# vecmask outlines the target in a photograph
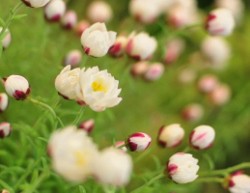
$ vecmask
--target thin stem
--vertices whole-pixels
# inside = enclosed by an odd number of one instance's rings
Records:
[[[78,113],[75,119],[72,124],[75,125],[78,123],[79,123],[80,120],[84,112],[85,108],[83,106]]]
[[[64,125],[62,121],[57,115],[52,107],[51,107],[47,104],[43,102],[37,100],[31,97],[29,97],[28,100],[34,104],[36,104],[48,110],[52,115],[60,124],[63,128],[64,126]]]

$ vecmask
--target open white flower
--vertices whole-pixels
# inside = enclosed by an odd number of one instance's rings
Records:
[[[95,23],[84,31],[82,34],[81,39],[81,43],[83,47],[86,54],[96,57],[101,57],[107,54],[108,51],[111,46],[115,43],[116,37],[116,32],[111,31],[107,31],[106,27],[104,23]]]
[[[44,6],[51,0],[21,0],[28,6],[34,8],[39,8]]]
[[[96,161],[94,169],[94,175],[101,183],[108,184],[115,186],[121,186],[125,185],[129,182],[132,170],[132,160],[130,156],[123,151],[118,149],[114,147],[104,149],[99,155],[97,160],[96,158]]]
[[[119,81],[115,80],[113,76],[105,70],[100,71],[98,67],[94,67],[86,69],[85,68],[81,70],[80,77],[80,87],[81,93],[78,97],[88,105],[95,111],[103,111],[107,108],[116,106],[117,105],[121,102],[122,98],[118,97],[122,89],[118,89],[118,87]]]
[[[53,168],[57,173],[61,175],[66,179],[70,181],[77,182],[81,182],[85,180],[88,176],[92,175],[93,171],[93,164],[98,154],[98,151],[95,145],[85,131],[79,130],[74,126],[70,126],[60,130],[53,133],[49,141],[48,147],[48,151],[52,159],[52,164]]]
[[[62,95],[64,98],[69,99],[77,100],[77,89],[79,89],[80,71],[81,71],[80,68],[76,68],[72,70],[70,65],[67,65],[56,78],[55,81],[55,85],[56,89],[60,95]]]

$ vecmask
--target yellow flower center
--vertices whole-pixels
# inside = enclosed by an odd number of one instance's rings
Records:
[[[106,86],[104,84],[103,80],[99,79],[100,80],[96,80],[92,83],[91,87],[92,86],[93,91],[98,92],[106,92],[107,90]]]
[[[76,164],[79,166],[83,166],[86,162],[86,161],[85,157],[83,153],[79,151],[75,152],[74,155],[76,160]]]

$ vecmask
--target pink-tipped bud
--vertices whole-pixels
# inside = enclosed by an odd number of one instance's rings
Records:
[[[163,64],[159,63],[154,63],[150,65],[149,66],[147,69],[147,70],[144,75],[144,78],[149,81],[154,81],[160,79],[164,72],[165,68]]]
[[[231,193],[248,193],[250,190],[250,176],[245,174],[241,172],[238,172],[230,176],[228,183],[228,188]]]
[[[125,141],[117,141],[115,144],[115,148],[119,149],[125,152],[129,151],[128,150],[126,146],[126,145]]]
[[[7,94],[3,93],[0,93],[0,112],[1,112],[5,111],[8,105],[8,98]]]
[[[170,124],[172,125],[162,126],[160,129],[158,133],[158,144],[163,147],[169,148],[178,146],[182,141],[184,137],[185,132],[183,128],[178,124]]]
[[[10,45],[11,41],[11,34],[9,30],[7,29],[6,28],[5,33],[6,33],[3,38],[1,44],[2,42],[2,47],[5,49]],[[0,34],[1,32],[3,29],[4,28],[0,27]]]
[[[202,125],[197,127],[191,132],[190,137],[190,142],[191,146],[195,148],[200,150],[204,149],[208,149],[213,144],[215,137],[215,133],[214,129],[210,126],[204,125]]]
[[[78,50],[70,50],[72,51],[68,52],[64,59],[64,63],[65,67],[67,65],[71,65],[73,67],[78,67],[82,60],[82,52]]]
[[[78,36],[81,36],[84,31],[90,26],[90,23],[89,22],[85,20],[81,20],[77,25],[76,24],[75,31]]]
[[[210,92],[208,98],[209,96],[210,101],[215,105],[221,106],[222,105],[223,105],[229,101],[231,96],[231,90],[229,86],[225,84],[220,84],[216,86],[215,89]]]
[[[4,138],[10,135],[12,129],[10,123],[6,122],[2,122],[1,124],[0,122],[0,138]]]
[[[118,57],[124,54],[126,45],[127,45],[127,37],[123,36],[119,36],[119,38],[118,36],[114,44],[110,47],[109,52],[110,55],[114,57]]]
[[[166,64],[170,64],[176,61],[179,57],[183,51],[185,47],[185,44],[183,40],[179,39],[175,39],[171,40],[171,41],[167,43],[166,48],[165,57],[164,55],[164,60]]]
[[[83,121],[79,126],[80,129],[85,130],[89,135],[91,133],[94,128],[95,124],[94,119],[88,119],[90,120]]]
[[[191,121],[197,121],[201,119],[204,113],[204,111],[203,107],[199,104],[193,103],[195,104],[190,104],[185,107],[184,108],[182,111],[182,117],[184,120]]]
[[[28,6],[28,7],[35,8],[39,8],[44,6],[51,0],[22,0],[24,4]]]
[[[226,36],[231,34],[235,26],[235,22],[232,14],[229,9],[220,8],[218,9],[216,9],[210,12],[206,20],[205,27],[209,34],[217,36],[217,35],[222,36]]]
[[[70,10],[66,12],[63,16],[61,20],[61,22],[62,26],[66,29],[71,29],[75,27],[77,22],[77,15],[75,11],[71,10]]]
[[[87,13],[88,18],[94,23],[97,22],[107,22],[111,20],[112,16],[112,10],[110,6],[107,2],[103,1],[93,1],[88,8]]]
[[[198,87],[199,91],[201,91],[203,93],[209,93],[216,88],[217,85],[219,84],[218,81],[217,77],[214,75],[205,75],[201,77],[198,82]]]
[[[144,61],[139,61],[141,62],[134,63],[131,67],[131,71],[130,69],[131,74],[135,77],[141,76],[145,74],[149,66],[148,62]]]
[[[149,146],[151,142],[151,137],[147,134],[142,132],[138,132],[136,133],[135,133],[129,136],[128,141],[127,139],[127,144],[128,148],[132,151],[137,151],[137,152],[141,151],[145,151]]]
[[[6,91],[9,96],[13,97],[17,100],[23,100],[29,95],[30,91],[29,83],[26,78],[22,77],[24,76],[16,75],[12,75],[4,79],[4,86]]]
[[[66,5],[64,1],[60,0],[51,0],[45,7],[44,11],[45,17],[48,21],[55,22],[60,21],[60,20],[64,14],[66,10]]]

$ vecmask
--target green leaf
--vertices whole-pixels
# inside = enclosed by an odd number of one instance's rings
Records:
[[[80,185],[82,186],[79,186],[79,192],[82,193],[87,193],[86,188],[85,190],[84,186]]]
[[[5,26],[5,22],[1,17],[0,19],[0,24],[1,26]]]

